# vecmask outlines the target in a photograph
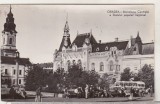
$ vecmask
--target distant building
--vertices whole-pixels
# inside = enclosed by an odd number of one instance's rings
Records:
[[[119,41],[117,37],[115,40],[116,41],[103,43],[101,41],[97,42],[92,33],[92,32],[81,34],[77,34],[77,35],[73,42],[70,41],[70,37],[68,21],[67,20],[64,28],[64,32],[62,40],[60,46],[58,50],[55,50],[53,61],[53,71],[55,71],[59,68],[63,68],[66,72],[68,70],[68,66],[74,64],[79,64],[82,66],[83,70],[93,70],[97,71],[100,75],[104,75],[102,74],[107,73],[115,80],[120,80],[120,73],[122,73],[124,69],[128,67],[135,73],[137,73],[140,68],[145,64],[149,64],[154,65],[154,43],[142,43],[141,39],[139,35],[139,31],[136,38],[132,38],[126,41]]]
[[[49,73],[49,72],[53,72],[53,62],[48,62],[50,63],[39,63],[35,65],[37,65],[43,69],[45,71]]]
[[[11,7],[10,6],[10,11],[7,16],[6,21],[6,23],[4,25],[4,30],[2,32],[3,43],[1,49],[1,77],[2,81],[1,84],[6,84],[10,86],[11,85],[24,85],[25,81],[24,80],[26,73],[27,75],[27,70],[28,70],[31,64],[31,61],[30,63],[29,58],[22,58],[21,59],[20,54],[16,48],[16,35],[17,33],[16,28],[16,24],[15,26],[13,15],[11,11]]]

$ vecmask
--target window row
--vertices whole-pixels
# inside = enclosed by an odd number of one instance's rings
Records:
[[[18,83],[18,84],[22,84],[22,79],[18,79]],[[17,79],[13,79],[13,82],[11,83],[16,84],[16,81]]]
[[[5,72],[4,72],[6,76],[8,73],[8,69],[5,69]],[[13,75],[16,75],[16,70],[14,68],[13,73]],[[19,75],[22,75],[22,70],[19,70]]]
[[[114,65],[112,60],[111,62],[110,60],[108,67],[110,71],[113,71],[115,68],[116,71],[120,71],[120,65]],[[102,62],[100,62],[99,67],[99,71],[104,71],[104,63]],[[91,70],[95,70],[95,63],[91,63]]]
[[[11,38],[9,38],[9,44],[12,44],[13,43],[13,39]],[[3,44],[5,44],[5,38],[3,38]]]
[[[80,59],[77,61],[77,64],[75,60],[72,60],[72,63],[71,62],[70,60],[67,61],[67,65],[71,65],[72,64],[72,65],[79,64],[77,65],[82,65],[82,63]]]

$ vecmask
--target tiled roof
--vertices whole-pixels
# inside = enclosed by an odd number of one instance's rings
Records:
[[[123,41],[119,42],[115,42],[103,43],[99,44],[101,43],[94,44],[92,47],[92,52],[100,52],[107,51],[111,48],[109,47],[114,47],[114,46],[118,48],[120,50],[125,50],[127,46],[128,42],[129,41]]]
[[[151,43],[146,43],[142,45],[142,54],[146,55],[147,54],[154,54],[154,43],[153,42]]]
[[[142,50],[141,48],[142,55],[153,54],[154,54],[154,43],[153,42],[151,43],[143,43],[142,46]],[[127,55],[133,55],[134,47],[134,46],[129,47],[131,48],[126,49],[124,54]]]
[[[91,33],[85,33],[83,34],[78,34],[74,41],[73,40],[72,46],[74,44],[78,46],[76,47],[82,47],[84,43],[86,38],[89,38],[90,40],[90,42],[93,46],[93,44],[97,43],[95,39]]]
[[[16,64],[16,58],[14,57],[9,57],[1,56],[1,64],[14,64],[12,65]],[[19,65],[31,65],[31,61],[30,63],[29,58],[20,58],[18,59]]]
[[[64,45],[65,38],[63,36],[59,49],[60,53],[61,52]],[[70,45],[71,44],[70,39],[67,39],[68,44]]]

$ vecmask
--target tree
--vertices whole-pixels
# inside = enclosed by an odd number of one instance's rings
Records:
[[[146,88],[149,88],[151,85],[154,86],[154,69],[149,65],[145,64],[142,68],[138,73],[138,78],[139,78],[141,82],[142,80],[145,84]],[[153,86],[153,88],[154,88],[154,87]]]
[[[44,72],[42,68],[36,65],[34,65],[32,69],[29,70],[27,75],[25,79],[26,82],[25,85],[26,90],[36,90],[37,88],[37,87],[41,86],[45,86],[46,82],[46,75],[47,77],[46,73],[47,74],[45,71]]]
[[[110,81],[109,76],[107,73],[104,73],[100,79],[99,77],[99,86],[103,88],[109,88]]]
[[[66,76],[66,82],[67,86],[74,86],[72,85],[77,86],[85,87],[86,84],[93,85],[98,84],[98,80],[100,77],[98,73],[94,71],[85,71],[81,69],[83,68],[78,65],[75,65],[71,66],[68,70],[68,72]]]
[[[125,68],[123,73],[121,73],[121,81],[129,81],[130,79],[131,77],[132,79],[132,73],[131,73],[129,68]]]

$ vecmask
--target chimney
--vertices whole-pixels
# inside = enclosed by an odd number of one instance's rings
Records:
[[[115,42],[118,42],[118,38],[119,37],[115,38]]]
[[[101,44],[101,40],[99,40],[100,45]]]

